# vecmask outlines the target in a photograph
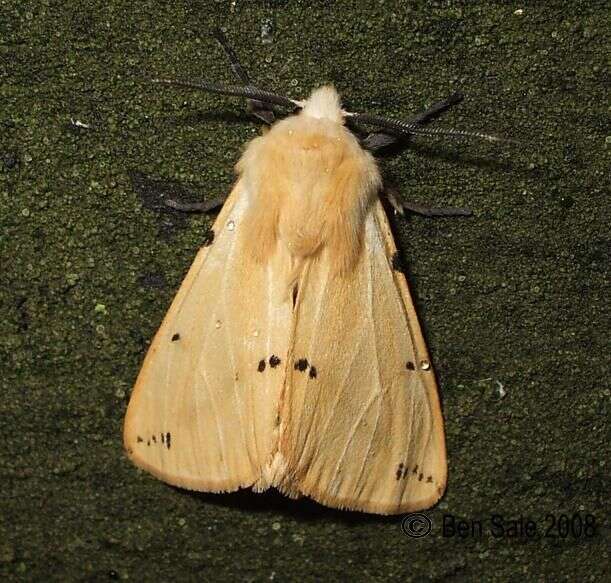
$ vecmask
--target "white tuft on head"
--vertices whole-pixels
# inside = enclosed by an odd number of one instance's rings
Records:
[[[343,124],[343,116],[341,106],[340,98],[335,88],[331,85],[327,85],[315,89],[307,100],[302,110],[302,114],[319,119],[328,119],[337,123]]]

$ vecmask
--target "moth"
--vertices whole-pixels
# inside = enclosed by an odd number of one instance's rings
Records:
[[[207,83],[159,82],[186,85],[248,98],[252,110],[268,123],[274,106],[287,108],[291,115],[272,124],[268,132],[250,141],[236,166],[237,180],[212,228],[214,240],[200,249],[148,351],[130,400],[124,423],[124,446],[132,462],[169,484],[197,491],[226,492],[248,487],[259,493],[273,487],[291,497],[307,496],[326,506],[383,514],[395,514],[431,507],[446,489],[447,469],[443,422],[436,380],[404,273],[396,268],[397,251],[379,195],[383,184],[372,150],[410,133],[440,133],[422,126],[423,118],[410,123],[343,111],[336,89],[327,85],[314,90],[306,101],[296,101],[253,87],[246,78],[245,86],[223,88]],[[360,141],[346,124],[355,121],[377,125],[385,130]]]

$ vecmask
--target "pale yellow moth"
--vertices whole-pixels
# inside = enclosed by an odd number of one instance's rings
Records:
[[[273,486],[290,496],[306,495],[328,506],[386,514],[400,513],[432,506],[444,492],[447,474],[443,424],[434,374],[403,272],[394,270],[391,262],[396,250],[386,216],[377,195],[382,183],[375,160],[344,125],[338,95],[331,86],[314,91],[299,113],[274,124],[268,133],[251,141],[236,167],[239,178],[213,227],[214,241],[200,250],[150,348],[132,394],[125,421],[124,445],[132,462],[171,484],[199,491],[224,492],[249,487],[258,492]]]
[[[213,226],[214,241],[200,249],[149,350],[131,396],[124,424],[124,445],[132,462],[170,484],[197,491],[226,492],[248,487],[259,493],[273,486],[290,497],[308,496],[326,506],[384,514],[402,513],[431,507],[445,491],[447,470],[443,422],[434,373],[404,274],[394,268],[395,244],[379,196],[381,178],[376,162],[343,122],[352,115],[342,110],[336,89],[324,85],[303,102],[284,100],[299,112],[273,124],[267,133],[251,141],[237,164],[238,179]]]

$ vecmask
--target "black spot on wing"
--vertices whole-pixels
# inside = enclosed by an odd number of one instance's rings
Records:
[[[298,292],[298,284],[295,284],[292,291],[292,305],[294,309],[296,305],[296,303]]]
[[[406,369],[409,370],[415,370],[415,366],[413,362],[411,361],[407,361],[406,364]]]
[[[303,358],[296,361],[294,367],[295,370],[300,370],[298,371],[303,372],[308,368],[309,364],[307,359]]]
[[[314,380],[317,376],[317,371],[316,367],[312,366],[311,365],[309,373],[309,377]]]
[[[179,333],[175,333],[171,338],[171,341],[174,342],[179,340],[180,339],[180,335]]]
[[[275,368],[276,367],[281,363],[281,359],[275,355],[272,355],[269,359],[269,364],[271,368]]]
[[[171,443],[171,436],[169,432],[164,433],[160,431],[159,436],[161,444],[165,444],[169,450]],[[147,446],[151,447],[151,444],[158,444],[158,439],[156,434],[152,434],[150,438],[146,442]],[[141,436],[137,436],[137,443],[143,443],[144,441]]]
[[[398,482],[401,478],[405,479],[410,477],[409,467],[403,463],[399,463],[396,468],[395,477]],[[411,472],[414,477],[419,481],[423,481],[424,475],[422,472],[418,473],[418,466],[415,466]],[[427,484],[428,483],[434,484],[435,483],[432,475],[428,475],[425,480]]]
[[[396,470],[396,480],[399,481],[402,475],[404,463],[399,463]]]
[[[259,361],[257,369],[259,373],[264,371],[266,367],[266,363],[264,359],[263,359]]]

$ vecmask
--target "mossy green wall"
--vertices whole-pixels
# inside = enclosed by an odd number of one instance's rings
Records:
[[[608,516],[608,312],[609,188],[608,45],[609,11],[606,2],[247,2],[2,2],[0,24],[0,436],[0,579],[22,581],[387,580],[600,580],[608,560],[608,529],[591,538],[517,540],[485,536],[460,540],[441,536],[443,514],[485,522],[494,511],[508,518],[531,517],[544,532],[547,514],[593,514],[601,526]],[[272,494],[194,495],[166,486],[133,468],[122,454],[121,425],[128,396],[148,344],[209,227],[210,218],[164,211],[160,195],[181,193],[193,199],[219,196],[229,190],[241,145],[258,132],[238,100],[148,85],[149,75],[232,81],[225,57],[207,32],[220,23],[258,84],[302,98],[316,84],[333,80],[349,108],[406,118],[458,88],[467,98],[437,125],[496,133],[518,141],[499,145],[419,138],[407,153],[381,162],[385,175],[411,202],[472,207],[473,219],[392,219],[441,388],[450,468],[448,492],[439,505],[426,513],[434,524],[430,536],[412,540],[402,533],[400,520],[331,511],[307,501],[293,502]],[[135,172],[150,178],[145,189],[129,178]],[[272,39],[260,35],[271,21]]]

